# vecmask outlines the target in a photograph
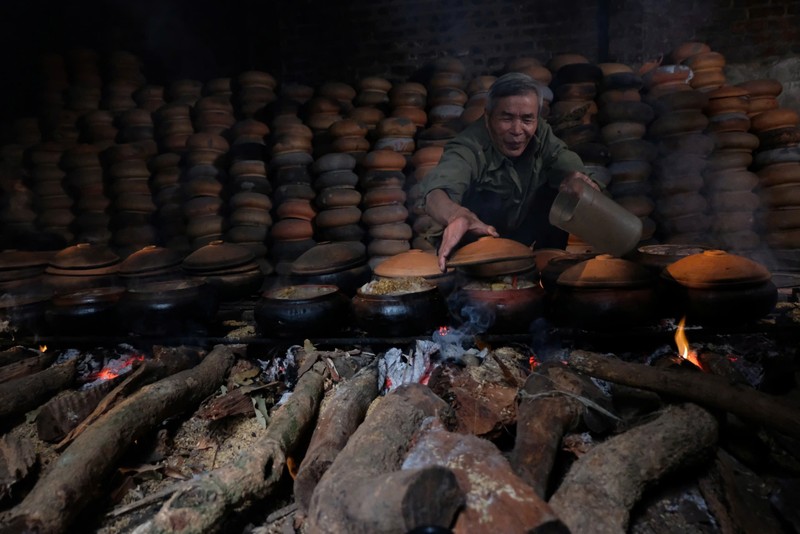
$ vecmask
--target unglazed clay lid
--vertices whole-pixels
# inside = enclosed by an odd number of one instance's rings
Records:
[[[643,267],[631,261],[615,257],[607,254],[603,254],[577,264],[563,271],[557,280],[557,285],[580,288],[628,288],[645,286],[654,283],[654,276]]]
[[[438,257],[433,253],[417,249],[412,250],[392,256],[383,261],[374,268],[374,272],[376,275],[388,278],[396,278],[412,276],[416,276],[426,278],[434,277],[443,275],[438,266]]]
[[[212,242],[196,250],[183,259],[182,266],[185,270],[197,273],[212,271],[217,271],[242,266],[254,261],[255,257],[253,253],[247,247],[232,243],[226,243],[222,241],[212,241]]]
[[[49,262],[50,267],[60,270],[77,270],[94,269],[108,267],[120,263],[120,258],[110,248],[100,245],[96,245],[88,243],[82,243],[67,247],[54,255]]]
[[[336,242],[319,243],[300,255],[292,264],[290,273],[298,275],[315,275],[339,272],[362,264],[367,261],[366,248],[364,244],[358,241],[342,241]]]
[[[771,274],[765,266],[748,258],[726,252],[722,250],[707,250],[701,253],[691,255],[677,261],[666,267],[664,275],[689,288],[714,288],[744,286],[766,282],[771,279]]]
[[[521,243],[510,239],[487,236],[483,236],[476,241],[468,244],[457,250],[447,262],[448,267],[456,267],[491,263],[510,260],[534,259],[533,250]]]
[[[130,255],[122,261],[119,267],[119,274],[123,276],[131,276],[149,273],[180,265],[182,260],[182,256],[174,250],[153,245],[148,245]]]
[[[58,251],[36,251],[14,250],[7,250],[0,253],[0,271],[41,268],[43,271],[57,252]]]

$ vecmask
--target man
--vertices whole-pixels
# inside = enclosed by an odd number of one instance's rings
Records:
[[[543,103],[539,84],[523,73],[508,73],[498,78],[490,89],[484,116],[469,126],[447,144],[439,164],[426,175],[422,185],[426,211],[443,229],[438,250],[439,267],[444,272],[448,256],[469,232],[472,238],[483,235],[513,239],[531,246],[565,248],[568,234],[548,222],[549,209],[559,189],[567,178],[575,177],[600,189],[586,174],[580,158],[555,136],[547,123],[539,117]]]

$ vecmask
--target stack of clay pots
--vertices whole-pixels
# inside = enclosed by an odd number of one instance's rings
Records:
[[[65,181],[74,199],[73,210],[77,216],[74,222],[74,232],[77,241],[105,244],[109,244],[111,237],[111,233],[109,229],[110,219],[107,209],[111,203],[104,190],[104,173],[100,157],[100,149],[97,145],[85,144],[80,144],[65,151],[61,159],[61,166],[66,172]]]
[[[123,143],[134,142],[140,142],[155,143],[154,138],[154,127],[151,112],[145,109],[133,108],[120,113],[118,117],[118,122],[120,126],[117,137],[117,142]]]
[[[409,213],[405,205],[407,196],[404,189],[406,180],[403,170],[407,164],[406,157],[399,152],[384,149],[371,151],[366,155],[361,164],[362,173],[360,177],[360,183],[363,194],[362,208],[363,212],[361,220],[368,233],[367,254],[373,267],[388,257],[410,250],[410,240],[412,236],[412,229],[407,223]]]
[[[371,149],[376,150],[380,150],[385,149],[394,151],[408,159],[413,153],[415,149],[415,136],[417,132],[417,125],[410,119],[399,117],[389,117],[382,120],[377,126],[375,130],[375,139]]]
[[[186,233],[193,251],[212,242],[222,239],[225,222],[223,211],[224,204],[222,195],[227,178],[229,144],[226,138],[217,134],[199,132],[191,135],[187,140],[183,171],[182,186],[184,201],[184,215],[186,219]]]
[[[764,239],[768,246],[780,257],[787,250],[800,248],[800,177],[800,115],[792,108],[778,107],[752,115],[751,132],[758,136],[760,143],[759,149],[755,156],[754,167],[759,178],[758,194],[761,200],[761,211],[759,219],[764,231]]]
[[[71,241],[74,236],[70,228],[75,216],[71,209],[73,201],[64,185],[65,172],[60,166],[64,145],[54,141],[46,141],[33,146],[28,151],[30,184],[35,197],[36,225],[38,229],[49,234],[63,238],[67,242]]]
[[[357,83],[358,89],[358,93],[353,101],[353,105],[357,107],[370,107],[382,109],[388,109],[389,99],[388,94],[392,87],[392,83],[385,78],[374,76],[367,76],[359,79]]]
[[[715,143],[714,149],[709,156],[704,174],[705,191],[712,220],[711,239],[713,246],[726,250],[745,251],[755,249],[761,241],[753,228],[754,213],[759,203],[758,197],[753,191],[758,182],[757,176],[748,169],[753,160],[753,151],[758,147],[759,141],[755,135],[747,132],[745,121],[729,120],[715,121],[715,117],[724,114],[746,116],[749,105],[749,99],[747,91],[739,87],[725,85],[708,93],[708,102],[704,109],[710,120],[709,132]]]
[[[143,85],[134,92],[133,97],[138,108],[146,110],[153,113],[166,103],[164,86],[158,85]]]
[[[366,106],[358,106],[351,109],[346,118],[354,120],[363,125],[367,128],[366,138],[371,147],[375,137],[375,133],[377,126],[386,116],[386,112],[382,109],[378,107]]]
[[[739,83],[737,86],[747,91],[749,98],[749,104],[747,113],[750,118],[760,113],[780,107],[778,100],[778,96],[782,93],[783,87],[780,81],[773,79],[756,79]]]
[[[0,215],[1,226],[0,235],[13,242],[16,238],[34,233],[36,214],[34,210],[34,204],[35,196],[23,179],[26,173],[24,165],[24,146],[20,144],[8,144],[0,148],[0,188],[6,203]]]
[[[78,122],[80,132],[79,137],[82,141],[106,148],[116,142],[118,131],[117,126],[116,128],[114,115],[108,110],[95,110],[88,112],[81,116]]]
[[[505,67],[505,72],[520,72],[526,74],[544,86],[549,86],[553,78],[553,71],[547,66],[542,65],[541,61],[533,57],[520,57],[509,61]],[[577,62],[589,62],[582,56],[572,58]],[[554,56],[553,61],[560,61],[567,58],[560,56]],[[561,66],[553,63],[554,67]]]
[[[370,142],[366,137],[369,131],[366,125],[354,119],[343,119],[334,123],[329,127],[328,132],[330,143],[330,151],[332,152],[348,154],[352,156],[359,162],[370,149]]]
[[[439,162],[444,150],[442,146],[433,145],[416,150],[411,159],[411,166],[413,170],[407,174],[406,182],[409,186],[408,191],[407,206],[413,231],[412,248],[424,250],[433,250],[433,245],[425,238],[438,227],[431,217],[424,210],[424,199],[421,195],[421,182],[424,178]]]
[[[445,125],[452,124],[460,126],[460,121],[468,96],[464,90],[466,83],[465,75],[466,69],[464,64],[456,58],[450,57],[438,58],[434,63],[431,76],[427,84],[427,124],[434,125],[441,124]]]
[[[551,107],[548,121],[551,125],[555,134],[571,148],[584,143],[598,142],[598,130],[596,116],[598,108],[594,100],[597,94],[598,84],[604,76],[600,68],[587,62],[577,62],[561,65],[555,73],[551,85],[554,95],[554,101]]]
[[[726,77],[724,71],[726,60],[724,55],[711,49],[707,44],[698,42],[688,42],[680,45],[670,53],[675,62],[687,66],[692,69],[692,76],[689,82],[692,88],[704,92],[714,91],[726,84]]]
[[[113,233],[112,244],[120,249],[126,255],[146,245],[156,244],[158,240],[158,232],[154,222],[154,216],[157,209],[149,186],[150,172],[147,163],[153,154],[149,154],[142,145],[134,143],[112,145],[104,150],[101,156],[105,166],[107,181],[107,189],[113,212],[111,227]]]
[[[354,171],[357,161],[353,155],[344,153],[329,153],[318,158],[312,165],[311,170],[314,176],[313,186],[316,192],[315,204],[318,211],[315,220],[315,228],[318,241],[362,241],[365,233],[360,223],[362,212],[361,208],[362,194],[357,188],[358,176]]]
[[[182,154],[186,151],[186,143],[188,139],[194,132],[194,128],[191,118],[191,106],[187,104],[178,102],[169,102],[153,113],[155,132],[155,139],[160,152],[172,152]]]
[[[426,110],[428,98],[428,89],[423,85],[416,82],[403,82],[393,86],[389,93],[390,116],[407,119],[415,125],[418,131],[423,128],[428,124],[427,114]]]
[[[110,54],[106,59],[106,66],[105,71],[107,82],[104,88],[104,95],[102,107],[117,114],[138,107],[134,96],[138,89],[145,83],[146,79],[141,69],[142,65],[141,59],[133,53],[119,50]]]
[[[228,77],[220,77],[207,80],[204,84],[202,92],[203,96],[218,96],[227,97],[230,101],[233,96],[232,79]]]
[[[464,110],[460,118],[460,122],[465,126],[479,119],[484,113],[488,99],[488,94],[489,90],[497,77],[490,75],[474,76],[467,85],[467,91],[468,99],[465,105]]]
[[[183,203],[184,197],[180,183],[181,175],[181,155],[171,152],[165,152],[151,157],[148,164],[151,173],[150,180],[150,186],[152,195],[157,208],[155,219],[161,241],[169,248],[187,254],[191,249],[191,245],[186,235],[186,222],[183,211]]]
[[[658,146],[658,156],[653,162],[652,182],[656,209],[653,214],[657,224],[657,235],[661,241],[669,243],[702,244],[708,241],[707,233],[711,226],[711,220],[707,213],[708,204],[703,192],[704,181],[702,173],[706,165],[706,159],[714,147],[714,141],[704,132],[710,121],[702,111],[708,102],[707,94],[693,89],[687,84],[688,72],[676,65],[667,65],[659,67],[642,77],[648,90],[646,100],[656,112],[656,118],[648,127],[648,138]]]
[[[650,217],[655,207],[650,186],[652,163],[656,156],[656,146],[643,138],[648,124],[654,119],[654,111],[650,105],[642,101],[639,91],[643,84],[642,78],[625,65],[613,63],[599,65],[603,73],[598,99],[599,105],[598,119],[601,129],[601,137],[606,144],[609,161],[607,167],[602,166],[602,152],[593,156],[584,149],[578,151],[584,160],[590,175],[596,180],[608,186],[615,200],[642,220],[642,242],[652,239],[655,230],[655,221]]]
[[[234,114],[234,108],[229,96],[223,95],[203,96],[195,102],[193,109],[193,122],[195,131],[200,132],[205,132],[224,136],[236,121]]]
[[[202,95],[203,84],[201,81],[193,79],[179,79],[171,82],[168,87],[168,99],[169,103],[181,104],[193,106]]]

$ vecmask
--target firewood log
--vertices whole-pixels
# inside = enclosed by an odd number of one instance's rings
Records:
[[[307,435],[316,417],[323,394],[327,366],[323,362],[317,362],[300,377],[290,398],[275,411],[261,440],[257,445],[244,452],[234,461],[181,486],[152,519],[136,528],[139,534],[154,533],[196,533],[216,531],[230,512],[248,507],[258,500],[266,498],[274,491],[286,469],[286,456],[293,452]]]
[[[574,463],[549,502],[551,506],[572,532],[590,532],[600,534],[626,532],[631,509],[648,483],[658,480],[661,476],[706,454],[717,443],[718,427],[716,419],[710,413],[696,405],[669,406],[654,420],[617,435],[594,447]]]
[[[448,470],[420,471],[415,475],[390,475],[400,469],[404,457],[424,419],[442,414],[448,409],[446,403],[431,392],[428,387],[418,384],[409,384],[400,387],[379,400],[319,481],[311,497],[306,524],[309,532],[376,534],[380,532],[406,532],[418,526],[427,525],[449,526],[462,497],[457,487],[453,487],[454,480]],[[382,485],[390,487],[395,494],[392,506],[388,509],[378,500],[389,493]],[[397,506],[398,499],[416,504],[415,510]],[[422,493],[414,494],[418,487],[424,489]]]
[[[59,457],[20,504],[0,516],[0,532],[5,533],[35,531],[43,534],[65,532],[78,515],[104,488],[104,484],[113,472],[118,462],[134,442],[161,424],[164,419],[182,413],[189,407],[196,406],[222,384],[234,358],[234,348],[220,345],[214,348],[197,366],[144,387],[108,412],[82,433]]]
[[[728,380],[719,376],[698,372],[689,372],[682,369],[657,369],[641,364],[624,362],[586,351],[572,351],[568,358],[568,364],[577,371],[606,380],[675,396],[710,407],[725,410],[747,420],[767,426],[796,438],[800,438],[800,407],[777,397],[759,392],[748,386],[741,384],[730,384]]]
[[[69,386],[76,380],[76,360],[72,359],[60,365],[53,366],[37,373],[0,384],[0,427],[4,426],[8,419],[31,409],[35,408],[55,394]]]
[[[364,368],[355,376],[339,384],[328,402],[324,406],[294,482],[294,494],[296,503],[301,511],[307,510],[313,491],[320,479],[363,420],[370,404],[378,396],[378,375],[377,362]]]
[[[50,366],[57,356],[54,352],[45,352],[25,351],[19,353],[20,355],[18,360],[4,364],[0,368],[0,383],[30,375],[41,371]]]

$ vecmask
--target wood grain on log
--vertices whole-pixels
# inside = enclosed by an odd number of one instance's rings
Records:
[[[378,376],[377,361],[360,371],[353,377],[337,385],[330,399],[324,404],[310,442],[294,482],[294,496],[300,510],[304,511],[308,509],[313,491],[322,476],[363,420],[370,404],[378,396]]]
[[[630,510],[639,498],[647,483],[657,480],[663,475],[708,452],[717,443],[718,423],[710,413],[694,404],[667,407],[656,419],[615,436],[594,447],[575,462],[549,502],[551,506],[572,532],[590,532],[600,534],[625,532],[629,521]]]
[[[78,437],[60,456],[19,505],[0,516],[0,532],[34,531],[42,534],[65,532],[82,509],[103,491],[104,483],[113,472],[119,460],[134,442],[156,428],[164,419],[185,412],[189,407],[197,405],[221,385],[234,359],[232,346],[216,346],[196,368],[184,371],[142,388],[105,414]]]
[[[762,424],[800,439],[800,407],[789,403],[780,398],[759,392],[748,386],[740,384],[731,384],[724,378],[706,373],[686,371],[682,369],[657,369],[641,364],[624,362],[586,351],[572,351],[568,358],[568,363],[573,369],[601,379],[672,395],[710,407],[725,410],[757,424]]]
[[[300,377],[290,398],[274,412],[259,444],[244,452],[234,461],[181,486],[151,521],[139,526],[137,533],[199,533],[215,531],[231,511],[248,507],[254,502],[270,495],[286,470],[286,458],[306,437],[316,417],[323,394],[327,366],[323,362],[318,362]]]
[[[0,383],[2,383],[39,372],[50,366],[55,360],[57,356],[52,352],[43,352],[26,351],[20,353],[20,359],[16,361],[8,363],[0,367]]]
[[[443,492],[430,498],[423,508],[416,510],[413,515],[393,513],[379,519],[380,524],[376,524],[375,514],[365,517],[364,510],[371,506],[381,507],[374,497],[382,493],[376,490],[385,480],[386,475],[399,470],[414,436],[425,418],[438,416],[447,410],[447,405],[426,386],[418,384],[402,385],[389,394],[376,400],[376,404],[319,481],[312,495],[306,522],[309,532],[344,533],[348,534],[386,532],[405,532],[419,525],[416,521],[436,522],[439,526],[448,526],[452,517],[442,517],[453,511],[452,505],[457,496],[452,492]],[[413,483],[402,487],[396,486],[396,491],[409,499],[413,499]],[[440,473],[434,483],[425,486],[447,485],[446,476]]]
[[[38,406],[55,394],[73,384],[76,378],[76,360],[74,359],[61,364],[53,366],[37,373],[0,384],[0,422],[25,412]],[[6,426],[1,422],[0,426]]]

